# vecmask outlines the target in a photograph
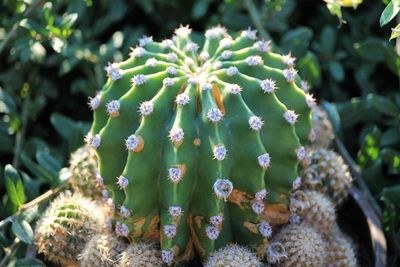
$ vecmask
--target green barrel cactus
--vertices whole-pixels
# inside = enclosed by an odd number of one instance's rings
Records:
[[[116,234],[132,239],[160,240],[163,260],[167,264],[188,260],[193,254],[192,243],[202,258],[231,241],[252,247],[259,255],[265,253],[272,225],[287,223],[289,217],[288,204],[293,186],[298,187],[298,163],[306,155],[302,144],[307,142],[311,127],[311,108],[314,104],[313,98],[301,89],[302,82],[294,68],[294,58],[289,55],[280,55],[272,52],[270,42],[257,39],[256,30],[247,29],[234,38],[228,34],[225,28],[218,26],[206,31],[202,48],[191,40],[191,28],[182,26],[176,30],[172,39],[156,42],[150,37],[144,36],[132,51],[128,60],[118,63],[109,64],[106,68],[109,79],[100,92],[88,101],[94,113],[94,121],[85,141],[96,151],[101,178],[107,188],[115,211],[114,222]]]

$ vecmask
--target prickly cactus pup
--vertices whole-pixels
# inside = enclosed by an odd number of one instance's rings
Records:
[[[55,199],[51,203],[36,225],[35,234],[36,245],[39,253],[43,253],[50,261],[63,266],[74,265],[78,264],[78,256],[92,236],[103,230],[104,222],[104,215],[100,206],[91,200],[84,197],[78,193],[72,194],[68,191],[61,194]]]
[[[163,262],[161,259],[161,255],[160,250],[154,243],[142,242],[137,242],[139,243],[134,243],[130,245],[121,253],[118,265],[118,267],[139,267],[146,266],[159,267],[163,266]]]
[[[331,123],[326,112],[322,107],[318,106],[314,106],[312,109],[312,130],[310,134],[310,138],[313,143],[313,146],[324,148],[328,148],[334,138],[333,128]]]
[[[82,193],[85,196],[94,199],[100,199],[102,196],[103,186],[103,182],[100,177],[98,173],[96,156],[93,150],[86,146],[83,146],[72,153],[70,159],[70,163],[69,170],[71,177],[69,180],[71,187],[74,191]]]
[[[311,226],[319,232],[322,236],[328,236],[336,222],[335,207],[333,203],[328,196],[318,192],[312,191],[306,191],[307,198],[309,206],[301,216],[304,223]]]
[[[330,149],[315,147],[310,147],[306,149],[308,154],[302,162],[302,185],[304,189],[316,190],[326,194],[331,197],[335,204],[340,205],[347,197],[352,182],[352,178],[347,165],[339,154]]]
[[[300,142],[306,142],[311,128],[310,100],[299,86],[301,81],[294,67],[294,58],[289,55],[282,56],[272,52],[269,42],[257,38],[255,30],[247,29],[235,37],[230,36],[224,27],[217,26],[206,31],[202,48],[191,40],[191,28],[180,26],[171,40],[156,42],[150,37],[144,36],[132,51],[128,60],[118,63],[109,64],[106,68],[109,79],[100,92],[88,102],[94,113],[94,123],[85,141],[97,152],[100,176],[110,194],[107,204],[114,209],[115,233],[134,241],[142,239],[160,242],[162,259],[168,264],[189,260],[193,256],[192,244],[204,260],[214,251],[232,241],[248,246],[262,256],[268,243],[272,226],[286,223],[289,217],[288,204],[293,182],[298,178],[297,165],[304,156],[304,148]]]
[[[327,252],[325,242],[319,234],[314,229],[309,226],[303,225],[296,225],[290,224],[286,226],[275,236],[267,250],[267,259],[270,264],[277,264],[280,266],[306,266],[315,267],[324,266]]]
[[[358,266],[357,263],[357,259],[354,248],[353,249],[353,244],[350,238],[343,234],[337,226],[335,230],[328,239],[327,254],[327,266],[334,267],[354,267]]]
[[[245,267],[259,267],[263,266],[261,261],[255,254],[245,247],[240,246],[235,244],[236,245],[228,245],[225,247],[219,249],[212,254],[207,260],[204,265],[206,267],[234,267],[238,266]]]
[[[116,266],[120,255],[126,247],[127,245],[123,240],[112,234],[105,232],[96,235],[92,237],[86,245],[82,252],[79,256],[79,262],[81,267],[90,267],[94,266],[103,267],[107,267]]]

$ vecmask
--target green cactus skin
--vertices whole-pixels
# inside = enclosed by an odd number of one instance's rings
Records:
[[[117,234],[133,239],[153,239],[161,242],[162,258],[168,264],[191,258],[193,243],[202,258],[231,241],[250,246],[260,254],[264,253],[270,232],[270,225],[286,223],[289,217],[287,208],[292,185],[298,175],[297,166],[305,154],[301,142],[306,142],[311,128],[310,97],[298,86],[301,82],[294,68],[294,59],[290,55],[282,56],[271,52],[269,42],[257,40],[256,31],[247,29],[233,39],[223,27],[216,27],[206,31],[202,51],[190,38],[191,28],[182,26],[175,31],[174,39],[155,43],[151,37],[143,37],[132,51],[128,60],[120,63],[109,64],[106,68],[109,79],[97,96],[89,99],[89,105],[94,112],[94,123],[85,141],[96,150],[101,178],[109,191],[116,209],[115,224]]]
[[[235,245],[228,245],[225,247],[219,249],[212,254],[207,260],[204,265],[206,267],[233,267],[237,266],[246,267],[259,267],[264,266],[260,259],[256,256],[254,252],[251,252],[248,248],[244,247],[234,244]]]
[[[68,181],[71,187],[74,191],[79,192],[83,195],[89,198],[98,200],[102,198],[103,184],[98,175],[97,167],[97,163],[96,156],[93,150],[86,146],[82,146],[71,154],[70,161],[69,172],[71,177]]]
[[[50,261],[63,266],[78,266],[78,261],[77,257],[91,237],[99,232],[103,231],[105,216],[100,205],[93,201],[84,197],[79,193],[72,194],[68,191],[61,194],[55,199],[51,203],[36,225],[35,232],[35,239],[37,248],[39,253],[43,253]]]

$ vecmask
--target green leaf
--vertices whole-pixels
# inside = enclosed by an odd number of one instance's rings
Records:
[[[386,97],[373,94],[368,94],[367,97],[367,102],[378,111],[383,114],[393,117],[398,117],[400,113],[400,109],[390,100]]]
[[[34,238],[34,234],[32,229],[28,222],[27,222],[24,220],[20,221],[17,221],[13,222],[12,227],[12,231],[19,239],[25,243],[29,244],[33,244]]]
[[[381,146],[393,146],[400,142],[400,132],[398,128],[396,127],[392,127],[385,131],[382,137]]]
[[[64,28],[71,28],[74,23],[77,19],[78,18],[78,14],[74,13],[70,14],[69,14],[65,16],[64,16],[61,23]]]
[[[8,196],[13,206],[13,210],[14,212],[25,202],[25,198],[24,187],[21,179],[16,169],[11,165],[6,165],[5,170],[5,183],[7,191]]]
[[[393,203],[400,203],[400,185],[397,185],[393,186],[384,188],[383,193],[382,191],[382,196],[388,200]]]
[[[338,82],[344,81],[343,80],[345,75],[343,67],[339,62],[335,61],[331,62],[330,61],[329,65],[328,65],[331,76]]]
[[[1,88],[0,89],[0,113],[2,113],[11,114],[16,112],[16,105],[14,100],[10,94],[6,91]]]
[[[394,39],[400,36],[400,25],[399,23],[396,27],[391,29],[392,31],[389,41],[390,40]]]
[[[24,152],[21,156],[21,160],[25,167],[33,174],[39,179],[45,182],[54,182],[55,177],[45,169],[31,160]]]
[[[27,258],[25,259],[18,259],[15,264],[15,267],[44,267],[46,266],[43,262],[38,259],[32,258]]]
[[[75,121],[65,116],[58,113],[53,113],[50,118],[51,123],[58,133],[66,140],[67,140],[70,152],[73,151],[82,145],[84,136],[89,129],[90,125],[87,124],[80,121]]]
[[[391,148],[383,148],[381,152],[381,156],[383,160],[383,162],[388,168],[387,173],[390,175],[395,175],[397,176],[400,172],[400,152],[397,151]]]
[[[343,22],[342,17],[341,6],[337,3],[333,2],[329,2],[328,4],[327,2],[327,7],[331,14],[336,16],[339,20],[341,22]]]
[[[303,57],[299,59],[298,64],[297,64],[300,71],[301,77],[307,81],[313,86],[319,86],[321,83],[321,67],[317,57],[314,53],[310,52],[306,52],[308,53]]]
[[[386,7],[381,15],[379,22],[381,27],[385,25],[391,21],[397,14],[400,10],[400,0],[392,0]]]
[[[282,48],[286,53],[288,52],[292,52],[295,57],[299,57],[304,55],[306,52],[309,46],[310,41],[313,37],[313,33],[311,29],[306,27],[301,27],[294,29],[284,34],[280,42]]]
[[[361,42],[357,43],[354,44],[354,48],[359,55],[360,56],[365,59],[369,60],[373,62],[379,62],[384,60],[385,59],[384,54],[385,46],[386,48],[385,42],[380,39],[371,37]]]
[[[60,165],[62,164],[47,152],[42,150],[40,150],[36,152],[36,159],[38,163],[50,173],[54,176],[58,177],[58,173],[62,166]]]
[[[192,16],[195,20],[196,19],[203,17],[206,13],[209,7],[210,0],[197,0],[194,4],[192,8]]]

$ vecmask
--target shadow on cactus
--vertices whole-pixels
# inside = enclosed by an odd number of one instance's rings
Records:
[[[120,63],[109,64],[106,68],[109,79],[97,96],[89,99],[89,106],[94,112],[94,121],[90,132],[86,138],[87,144],[96,150],[101,182],[110,192],[109,206],[113,212],[113,223],[117,234],[132,240],[143,239],[160,241],[164,263],[187,261],[193,256],[192,244],[202,258],[230,242],[236,242],[250,247],[260,256],[265,255],[272,226],[285,224],[289,217],[288,204],[293,185],[299,181],[297,166],[306,154],[301,142],[307,142],[311,127],[311,116],[310,107],[314,105],[313,99],[300,88],[305,85],[298,76],[294,66],[294,58],[273,53],[269,42],[257,39],[255,30],[245,30],[235,38],[229,35],[224,27],[216,27],[206,31],[202,48],[190,40],[191,28],[180,26],[171,40],[156,42],[150,37],[143,37],[132,51],[129,59]]]

